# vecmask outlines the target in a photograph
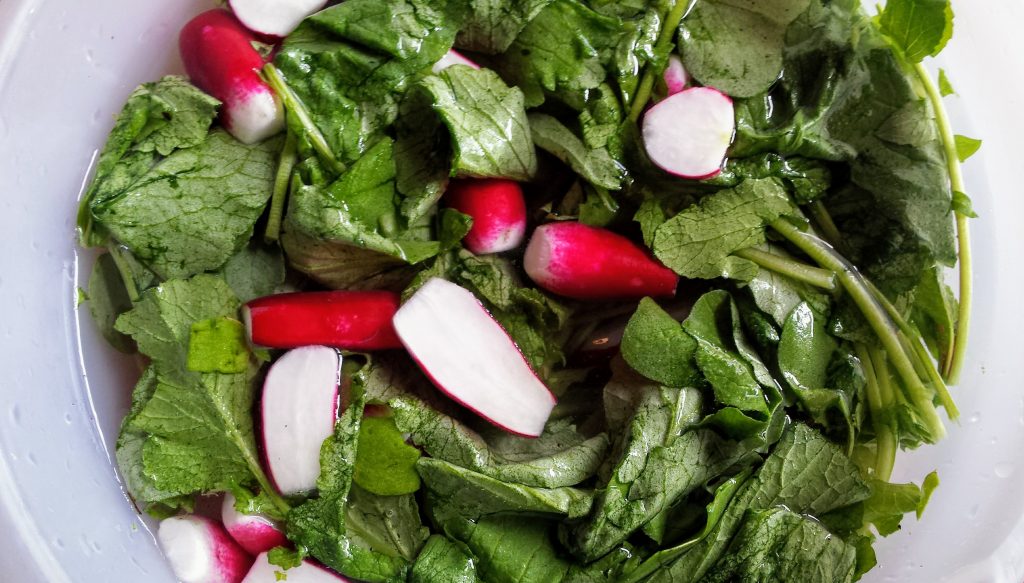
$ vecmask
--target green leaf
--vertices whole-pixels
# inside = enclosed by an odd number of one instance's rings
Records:
[[[286,275],[285,260],[280,248],[275,246],[269,247],[252,242],[230,258],[222,268],[223,277],[242,303],[278,292],[284,283]]]
[[[805,302],[815,311],[822,314],[830,312],[831,304],[829,297],[809,285],[778,274],[772,270],[763,269],[746,284],[758,309],[769,315],[776,326],[782,328],[793,309]],[[790,257],[782,247],[768,245],[764,250],[779,256]]]
[[[499,54],[505,52],[516,38],[534,17],[553,0],[469,0],[469,14],[456,39],[456,46],[461,49],[488,54]]]
[[[922,99],[906,103],[903,107],[892,114],[875,132],[877,137],[893,144],[919,147],[935,141],[938,135],[929,104],[926,100]]]
[[[354,484],[351,488],[345,518],[346,535],[355,543],[391,557],[398,557],[413,562],[429,535],[429,530],[422,523],[419,508],[413,495],[376,495]]]
[[[394,496],[413,493],[420,488],[420,480],[415,468],[421,454],[417,449],[408,445],[391,417],[366,417],[360,427],[359,439],[354,478],[356,484],[371,493],[383,496]]]
[[[746,180],[733,189],[722,190],[706,197],[697,205],[684,210],[656,229],[653,245],[654,253],[665,265],[684,277],[709,279],[723,277],[748,281],[758,273],[758,267],[749,261],[730,255],[735,251],[765,243],[765,224],[793,211],[793,206],[786,192],[776,179]]]
[[[953,14],[950,0],[888,0],[878,18],[878,23],[882,31],[911,63],[919,63],[924,57],[938,55],[951,37],[953,32]]]
[[[297,218],[289,215],[281,241],[290,266],[333,289],[371,290],[382,289],[398,291],[406,287],[415,274],[415,269],[404,261],[386,254],[358,247],[346,242],[319,238],[306,233]],[[316,221],[316,216],[303,218]]]
[[[920,519],[934,491],[940,484],[939,478],[936,471],[931,471],[925,478],[922,483],[921,489],[922,493],[921,498],[915,510],[917,519]]]
[[[460,546],[441,535],[431,535],[416,560],[410,575],[410,583],[479,583],[479,579],[473,557],[463,550]]]
[[[976,153],[980,148],[982,144],[982,141],[961,135],[955,135],[955,144],[958,158],[960,162],[964,162]]]
[[[182,278],[220,267],[250,239],[254,226],[271,194],[276,156],[281,140],[273,139],[251,147],[243,144],[221,130],[214,130],[201,144],[174,152],[116,192],[93,202],[92,209],[95,219],[162,278]]]
[[[697,347],[696,341],[684,331],[680,323],[662,309],[651,298],[644,298],[624,329],[621,344],[621,353],[626,362],[635,370],[644,376],[664,385],[674,387],[697,386],[701,380],[701,375],[694,360]]]
[[[931,268],[924,273],[914,295],[914,303],[911,314],[913,323],[916,325],[938,362],[944,362],[952,348],[954,332],[957,320],[958,302],[953,292],[943,279],[943,271],[938,268]]]
[[[188,344],[187,368],[192,371],[204,373],[223,373],[228,374],[245,372],[248,368],[250,353],[247,342],[245,325],[236,319],[229,317],[219,317],[199,321],[192,323]]]
[[[405,197],[399,210],[408,223],[414,223],[432,213],[447,187],[451,173],[451,147],[448,131],[433,109],[434,99],[428,92],[417,90],[408,91],[401,103],[395,129],[394,157],[396,172],[396,188]]]
[[[620,189],[624,173],[622,168],[613,160],[606,149],[590,149],[568,128],[552,116],[539,113],[530,113],[529,122],[533,141],[539,148],[548,152],[564,162],[575,172],[592,184],[608,189]]]
[[[954,191],[953,194],[951,207],[953,211],[968,217],[971,218],[977,218],[978,216],[973,208],[973,204],[969,196],[964,193],[958,191]]]
[[[956,94],[955,90],[952,85],[944,69],[940,68],[938,74],[938,85],[941,97],[945,97]]]
[[[89,310],[98,329],[109,344],[121,352],[128,353],[133,351],[134,347],[130,338],[119,332],[114,327],[116,319],[123,313],[131,309],[133,303],[126,290],[123,278],[113,257],[109,252],[97,257],[89,277],[88,294]]]

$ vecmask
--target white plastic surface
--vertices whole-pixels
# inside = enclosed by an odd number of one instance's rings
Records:
[[[120,489],[109,453],[136,374],[131,361],[104,346],[86,313],[75,314],[75,288],[88,272],[93,257],[75,251],[73,228],[76,199],[96,149],[100,147],[118,109],[135,85],[177,69],[175,39],[179,27],[192,15],[214,4],[212,0],[0,0],[0,307],[0,499],[0,580],[21,583],[61,582],[166,583],[174,581],[151,536]],[[985,139],[981,153],[966,164],[968,184],[981,218],[973,223],[977,281],[969,368],[955,394],[964,416],[944,443],[899,457],[896,479],[917,479],[937,468],[943,481],[922,521],[907,518],[904,530],[878,544],[880,567],[864,580],[873,583],[1020,583],[1024,576],[1024,376],[1018,371],[1024,360],[1021,259],[1024,255],[1024,196],[1019,185],[1024,147],[1024,43],[1018,29],[1024,17],[1021,0],[954,1],[958,30],[942,61],[961,97],[949,99],[958,130]]]

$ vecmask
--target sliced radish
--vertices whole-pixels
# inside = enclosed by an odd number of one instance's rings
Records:
[[[280,101],[259,74],[265,60],[252,45],[259,40],[229,12],[222,9],[213,9],[196,16],[182,28],[179,38],[179,47],[185,69],[191,81],[201,89],[223,102],[220,114],[222,124],[238,140],[248,144],[258,142],[280,132],[284,127],[284,115]]]
[[[160,522],[157,536],[160,546],[168,560],[177,578],[184,583],[238,583],[242,581],[253,562],[252,557],[243,550],[228,534],[221,525],[209,519],[194,515],[166,518]]]
[[[720,172],[735,129],[734,113],[732,100],[723,93],[709,87],[695,87],[672,95],[652,107],[644,116],[642,130],[645,149],[651,160],[665,171],[685,178],[698,179],[711,178]]]
[[[663,79],[669,96],[683,91],[689,82],[689,76],[683,65],[681,58],[677,55],[673,54],[669,58],[667,66],[663,74]]]
[[[399,294],[386,291],[327,291],[323,292],[300,292],[268,296],[251,301],[243,307],[243,317],[252,343],[259,346],[278,348],[292,348],[311,345],[324,345],[346,350],[364,351],[400,348],[401,344],[396,335],[391,321],[400,304]]]
[[[463,179],[451,181],[445,194],[445,199],[449,207],[468,215],[473,219],[472,227],[463,241],[467,249],[477,255],[495,253],[511,250],[519,246],[524,239],[526,227],[526,207],[522,191],[518,183],[507,179]]]
[[[235,497],[229,493],[224,496],[221,515],[224,526],[229,535],[244,549],[249,553],[255,555],[279,546],[285,546],[289,544],[288,540],[277,524],[266,516],[257,513],[249,514],[243,513],[237,510]]]
[[[494,424],[513,433],[531,437],[539,436],[556,402],[554,397],[533,371],[513,341],[470,291],[443,279],[431,278],[399,310],[394,320],[396,330],[404,345],[420,367],[441,391]]]
[[[445,55],[432,66],[432,72],[435,74],[439,73],[443,70],[454,65],[463,65],[468,66],[474,69],[480,69],[479,65],[454,50],[449,50]]]
[[[244,579],[242,583],[278,583],[282,581],[289,583],[348,583],[347,579],[309,560],[303,560],[299,566],[287,569],[271,564],[267,553],[262,553],[256,559],[254,564]]]
[[[626,238],[611,231],[574,222],[557,222],[544,225],[535,230],[525,252],[524,267],[530,278],[541,287],[556,294],[580,300],[641,298],[646,296],[657,297],[670,297],[674,295],[678,282],[678,276],[649,255],[647,251]]]
[[[322,443],[333,434],[339,406],[341,357],[337,350],[324,346],[309,346],[291,350],[278,359],[270,368],[265,379],[261,402],[262,440],[269,476],[280,493],[285,496],[314,491],[320,471],[320,451]]]
[[[303,19],[318,11],[326,5],[327,0],[229,0],[230,7],[239,20],[252,31],[275,37],[284,37],[294,30]]]

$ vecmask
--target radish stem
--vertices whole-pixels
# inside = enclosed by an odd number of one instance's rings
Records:
[[[292,132],[288,131],[284,148],[281,154],[278,168],[275,177],[272,198],[264,238],[266,242],[271,243],[276,242],[279,237],[281,224],[291,176],[297,160],[295,138]]]
[[[866,386],[873,427],[876,435],[876,443],[875,478],[888,482],[893,470],[898,444],[898,438],[892,419],[893,396],[888,368],[885,362],[885,355],[880,351],[873,351],[858,343],[855,348],[864,367],[866,378]]]
[[[836,274],[829,270],[811,266],[795,260],[754,248],[746,248],[735,252],[734,255],[748,260],[761,267],[802,282],[830,291],[836,290]]]
[[[276,67],[269,63],[263,67],[263,74],[267,82],[279,97],[287,110],[294,114],[302,126],[306,136],[315,150],[319,154],[335,173],[339,174],[343,172],[346,167],[338,161],[325,138],[313,121],[309,112],[301,100],[287,84]]]
[[[123,254],[125,249],[117,244],[112,244],[108,246],[109,252],[118,270],[130,300],[134,303],[139,301],[140,296],[134,278]]]
[[[655,55],[667,52],[680,22],[690,6],[691,0],[677,0],[666,17],[665,23],[658,36],[653,51]],[[632,104],[629,115],[631,121],[636,122],[640,117],[646,104],[649,100],[657,77],[661,75],[662,71],[654,72],[649,64],[645,69]]]

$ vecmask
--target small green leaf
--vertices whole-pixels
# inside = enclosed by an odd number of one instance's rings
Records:
[[[392,417],[366,417],[360,426],[354,480],[359,486],[371,493],[383,496],[395,496],[413,493],[420,488],[420,478],[415,469],[416,463],[421,456],[419,450],[406,444]]]
[[[932,471],[925,478],[922,483],[921,490],[921,498],[915,510],[917,518],[920,519],[935,489],[940,485],[940,481],[936,471]]]
[[[188,348],[188,356],[187,365],[188,369],[197,372],[213,373],[217,372],[228,374],[244,372],[248,368],[249,352],[247,347],[245,326],[237,320],[229,317],[219,317],[195,322],[191,326]]]
[[[697,347],[696,341],[684,331],[680,323],[649,298],[644,298],[627,324],[622,336],[621,349],[623,357],[632,368],[644,376],[657,382],[674,387],[693,386],[700,382],[700,373],[696,366],[694,358]]]
[[[962,215],[972,218],[977,218],[978,214],[974,211],[971,199],[964,193],[954,190],[952,198],[952,210]]]
[[[285,570],[298,567],[302,564],[303,556],[301,552],[284,547],[275,547],[268,552],[268,563],[281,567]]]
[[[956,135],[954,139],[958,158],[959,158],[960,162],[964,162],[977,152],[980,148],[983,141],[961,135]]]
[[[956,93],[949,79],[945,70],[940,68],[938,74],[938,85],[941,96],[945,97]]]
[[[953,32],[953,14],[949,0],[888,0],[878,20],[881,30],[896,46],[911,63],[918,63],[925,57],[938,55],[951,37]]]

